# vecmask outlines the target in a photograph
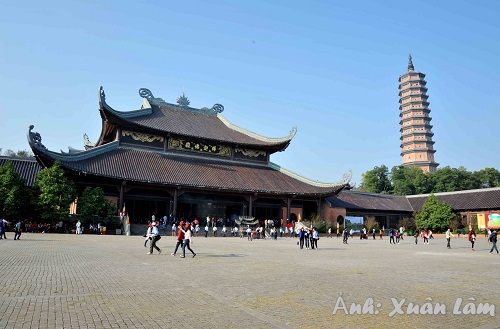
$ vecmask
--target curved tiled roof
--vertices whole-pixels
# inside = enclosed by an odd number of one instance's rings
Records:
[[[208,109],[198,109],[170,104],[163,101],[150,104],[150,99],[143,98],[143,109],[129,112],[123,112],[115,110],[106,103],[104,93],[101,86],[99,97],[99,101],[101,105],[101,109],[104,113],[104,117],[112,122],[114,117],[133,126],[138,126],[147,130],[173,134],[234,144],[261,148],[272,149],[276,151],[282,150],[286,148],[296,133],[296,128],[293,128],[288,136],[277,138],[270,138],[258,134],[237,126],[231,123],[219,113],[212,112]]]
[[[500,188],[483,188],[485,189],[480,189],[461,191],[438,193],[434,194],[440,202],[445,202],[451,206],[455,210],[481,210],[500,209]],[[424,195],[416,195],[406,196],[415,211],[420,211],[429,194]]]
[[[405,196],[397,196],[393,195],[369,193],[350,191],[343,191],[336,197],[330,197],[325,200],[333,207],[345,208],[349,210],[357,210],[361,209],[377,211],[398,211],[413,212],[412,208]]]
[[[303,196],[330,196],[335,195],[345,187],[351,177],[345,175],[343,181],[336,184],[320,183],[309,181],[276,165],[258,164],[251,164],[237,161],[173,153],[163,153],[121,146],[117,141],[98,146],[86,151],[71,154],[49,151],[41,142],[42,138],[39,133],[32,132],[33,126],[29,126],[28,141],[39,162],[47,166],[56,161],[60,162],[62,167],[78,173],[102,177],[153,184],[197,188],[208,190],[221,190],[239,192],[247,192],[280,195]]]
[[[165,154],[123,147],[118,147],[92,157],[75,161],[70,158],[59,157],[60,164],[66,168],[91,175],[113,178],[124,180],[166,185],[221,190],[245,191],[274,194],[321,195],[333,195],[343,188],[343,185],[332,187],[322,187],[310,185],[271,168],[267,166],[251,166],[242,163],[175,154]]]
[[[348,210],[389,211],[399,211],[412,212],[421,211],[423,205],[430,194],[401,196],[349,191],[343,191],[336,197],[330,197],[326,199],[331,207],[345,208]],[[461,191],[438,193],[434,194],[440,202],[445,202],[451,206],[454,211],[484,211],[500,209],[500,188],[489,188]]]
[[[32,186],[35,180],[37,173],[42,169],[39,165],[34,158],[18,158],[2,156],[0,158],[0,167],[4,167],[7,162],[11,162],[14,169],[25,182],[27,186]]]

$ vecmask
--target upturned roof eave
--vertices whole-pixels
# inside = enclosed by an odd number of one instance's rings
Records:
[[[232,123],[219,113],[216,114],[217,117],[227,128],[249,137],[263,143],[259,144],[248,142],[240,142],[236,143],[232,141],[211,138],[194,134],[181,134],[161,129],[156,129],[146,125],[139,124],[130,120],[130,119],[149,115],[153,114],[153,107],[146,98],[143,98],[143,105],[141,109],[127,112],[115,110],[107,103],[103,87],[99,87],[99,102],[101,118],[103,121],[101,134],[96,145],[102,145],[106,137],[106,126],[112,124],[153,132],[159,134],[170,134],[213,141],[216,142],[263,149],[272,151],[271,153],[282,151],[286,149],[297,132],[297,128],[293,127],[287,136],[275,138],[269,137],[255,133]]]

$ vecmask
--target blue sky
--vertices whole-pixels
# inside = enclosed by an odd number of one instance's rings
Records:
[[[415,70],[426,74],[436,152],[435,159],[443,166],[464,167],[473,172],[490,166],[500,170],[500,69],[498,52],[500,47],[500,1],[112,1],[19,1],[3,2],[0,18],[0,148],[14,150],[29,149],[26,138],[27,127],[32,124],[42,137],[42,143],[52,151],[83,148],[83,134],[87,133],[92,142],[99,137],[101,126],[97,98],[99,85],[104,87],[109,105],[122,111],[138,109],[142,103],[137,91],[143,87],[150,89],[154,95],[172,103],[184,92],[194,107],[210,107],[217,102],[225,105],[223,115],[233,123],[269,137],[285,137],[294,126],[299,130],[287,150],[272,156],[271,161],[309,178],[326,182],[338,181],[350,167],[353,171],[352,182],[361,183],[361,174],[383,164],[390,168],[401,163],[400,151],[398,77],[407,71],[408,53],[412,54]]]

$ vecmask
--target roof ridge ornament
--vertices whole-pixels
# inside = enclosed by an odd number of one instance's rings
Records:
[[[46,150],[48,149],[41,143],[42,139],[41,135],[37,132],[32,132],[34,125],[30,125],[29,128],[28,135],[29,141],[31,141],[35,147]]]
[[[184,92],[177,100],[177,104],[168,103],[161,98],[154,97],[152,93],[149,89],[145,88],[139,88],[139,94],[141,98],[146,98],[151,105],[171,107],[178,109],[191,111],[194,112],[200,112],[204,114],[211,115],[215,115],[220,113],[224,111],[224,106],[220,104],[215,104],[210,108],[206,107],[200,108],[194,108],[189,106],[190,102],[188,98],[186,97]]]
[[[190,102],[187,97],[186,98],[184,91],[181,97],[180,95],[177,99],[177,104],[180,106],[184,107],[188,107],[190,103]]]
[[[99,98],[103,100],[105,100],[106,96],[104,90],[102,86],[100,86],[99,91]]]
[[[140,87],[139,92],[140,97],[150,99],[154,98],[153,94],[152,93],[149,89],[145,88],[141,88]]]

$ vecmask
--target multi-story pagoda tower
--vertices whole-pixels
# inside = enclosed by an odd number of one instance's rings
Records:
[[[431,172],[435,171],[439,164],[435,162],[434,157],[435,151],[433,147],[434,143],[432,139],[433,134],[432,129],[429,105],[425,78],[425,74],[415,71],[414,68],[411,55],[409,55],[408,68],[408,72],[399,77],[399,99],[401,143],[401,154],[404,166],[413,166],[420,167],[425,172]]]

